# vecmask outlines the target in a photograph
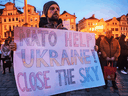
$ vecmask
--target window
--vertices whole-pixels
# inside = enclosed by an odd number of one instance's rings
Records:
[[[30,10],[27,11],[30,12]]]
[[[11,31],[11,26],[9,26],[9,31]]]
[[[30,26],[33,27],[33,25]]]
[[[90,22],[88,22],[88,25],[90,25]]]
[[[37,25],[34,26],[37,27]]]
[[[127,31],[127,26],[126,29]]]
[[[16,21],[18,21],[18,18],[16,18]]]
[[[122,26],[121,29],[122,31]]]
[[[32,18],[29,20],[32,21]]]
[[[114,28],[111,28],[112,31],[114,31]]]
[[[11,18],[9,18],[9,22],[11,22]]]
[[[4,22],[6,22],[6,19],[4,19]]]
[[[4,25],[4,30],[7,30],[7,25]]]
[[[6,37],[6,32],[4,32],[4,37]]]
[[[37,21],[37,18],[35,18],[35,21]]]
[[[74,29],[74,25],[72,25],[71,28]]]
[[[14,21],[14,18],[12,18],[12,21]]]
[[[115,31],[118,31],[118,28],[115,28]]]
[[[117,25],[117,23],[114,24]]]
[[[8,13],[8,15],[12,15],[12,13]]]
[[[122,25],[126,25],[126,23],[124,22],[122,22]]]
[[[22,19],[22,22],[24,22],[24,19]]]
[[[71,22],[74,23],[74,19],[71,19]]]
[[[125,30],[125,27],[123,27],[123,30]]]
[[[113,25],[115,24],[113,23],[112,23]]]
[[[14,27],[15,27],[13,24],[13,29],[14,31]]]

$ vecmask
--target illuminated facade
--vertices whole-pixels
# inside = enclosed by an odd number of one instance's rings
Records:
[[[122,17],[117,18],[117,19],[119,22],[119,30],[120,34],[125,34],[128,39],[128,13],[125,17],[125,15],[120,16]]]
[[[24,13],[23,13],[16,8],[14,4],[14,3],[9,2],[5,4],[5,8],[3,9],[1,14],[0,15],[0,26],[1,24],[0,29],[0,34],[1,38],[5,39],[9,37],[9,36],[12,37],[14,36],[14,27],[22,26],[25,22],[25,17]],[[35,12],[35,7],[30,5],[28,5],[28,23],[29,23],[31,27],[39,27],[39,18],[40,18],[38,14],[38,13]]]
[[[95,18],[95,17],[94,13],[91,17],[86,19],[84,17],[83,19],[79,21],[78,26],[78,31],[83,32],[95,33],[95,35],[96,39],[99,35],[104,35],[104,34],[106,30],[105,27],[106,29],[106,23],[103,19],[103,18],[99,20],[100,19]]]
[[[69,14],[68,12],[64,11],[60,16],[61,20],[62,18],[63,24],[66,23],[68,23],[69,27],[69,31],[70,30],[76,31],[76,18],[77,18],[74,13],[74,15]],[[65,24],[65,25],[66,25],[67,24]]]
[[[119,21],[115,18],[117,17],[113,17],[113,18],[106,21],[107,24],[106,29],[108,30],[112,30],[112,33],[114,37],[119,37],[120,35],[120,30],[119,32],[120,27],[119,26]]]

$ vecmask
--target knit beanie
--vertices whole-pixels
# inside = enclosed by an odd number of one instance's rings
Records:
[[[47,17],[48,10],[51,5],[54,4],[56,4],[59,8],[59,5],[54,1],[50,1],[46,3],[45,3],[43,7],[43,12],[46,17]]]

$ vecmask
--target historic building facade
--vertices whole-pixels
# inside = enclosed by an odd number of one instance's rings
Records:
[[[120,17],[116,19],[119,21],[119,30],[120,34],[125,34],[127,37],[128,39],[128,13],[127,15],[123,15]]]
[[[2,39],[7,39],[5,38],[12,37],[13,39],[14,33],[14,27],[22,26],[25,22],[25,14],[17,9],[14,4],[14,3],[9,2],[5,4],[5,8],[0,10],[2,10],[2,11],[0,15],[0,35]],[[35,8],[34,6],[28,5],[28,23],[29,23],[31,27],[39,27],[39,21],[40,17],[39,16],[37,12],[36,14]]]
[[[104,35],[105,30],[106,31],[105,27],[106,29],[106,23],[103,19],[103,18],[99,20],[100,19],[95,18],[95,17],[94,13],[91,17],[86,19],[84,17],[83,19],[79,21],[78,26],[78,31],[83,32],[95,33],[95,35],[96,39],[99,35]]]
[[[71,30],[76,31],[76,18],[77,18],[74,13],[74,15],[69,14],[68,12],[64,11],[60,16],[61,20],[62,19],[64,27],[68,28],[68,30]],[[66,27],[66,25],[67,25],[67,26]]]
[[[108,30],[112,30],[112,33],[114,37],[119,37],[120,35],[120,30],[119,32],[120,27],[119,26],[119,22],[116,17],[113,17],[113,18],[106,21],[107,24],[106,29]]]

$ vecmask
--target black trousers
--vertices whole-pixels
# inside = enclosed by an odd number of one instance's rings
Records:
[[[124,67],[128,68],[127,67],[127,56],[124,56],[120,55],[118,59],[119,64],[118,62],[119,71],[120,70],[124,70]]]

